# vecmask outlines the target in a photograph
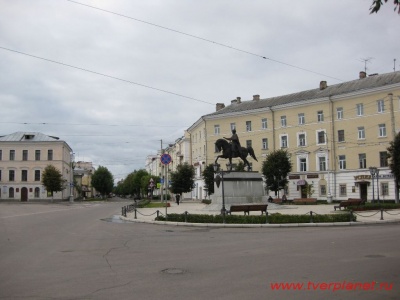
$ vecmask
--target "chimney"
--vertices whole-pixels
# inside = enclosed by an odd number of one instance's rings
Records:
[[[241,103],[241,97],[237,97],[237,99],[236,97],[237,103]]]
[[[231,100],[231,105],[234,105],[238,103],[237,100],[238,99],[233,99],[235,100]]]
[[[360,71],[359,74],[359,79],[367,78],[366,77],[366,72],[362,71]]]
[[[223,103],[217,103],[216,106],[216,111],[218,111],[224,108],[225,108],[225,104]]]
[[[320,81],[320,90],[323,90],[327,88],[327,81]]]
[[[260,95],[253,95],[253,101],[259,101],[260,99]]]

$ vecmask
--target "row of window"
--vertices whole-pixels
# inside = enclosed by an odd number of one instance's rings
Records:
[[[360,103],[356,105],[356,116],[364,116],[364,103]],[[377,112],[382,114],[385,110],[384,100],[377,100]],[[336,110],[336,116],[338,120],[343,119],[344,117],[344,111],[342,107],[338,107]],[[298,125],[302,125],[306,123],[305,117],[305,113],[298,113]],[[324,122],[324,112],[321,110],[317,112],[317,122]],[[268,122],[267,118],[261,118],[261,129],[268,129]],[[280,117],[281,127],[287,127],[287,118],[285,115]],[[246,131],[248,132],[252,131],[252,121],[246,121]],[[214,134],[219,136],[220,132],[220,125],[214,125]],[[230,126],[231,130],[236,128],[236,124],[231,122]]]
[[[9,150],[9,160],[12,161],[16,160],[16,151],[14,150]],[[22,150],[22,159],[23,161],[27,161],[29,157],[28,154],[28,150]],[[35,159],[36,161],[40,161],[41,159],[41,150],[35,150]],[[53,161],[53,150],[49,149],[47,152],[47,160],[51,161],[52,159]],[[0,150],[0,160],[3,160],[3,152],[4,151]]]
[[[298,159],[298,171],[301,172],[305,172],[309,171],[308,166],[308,157],[306,156],[299,156]],[[358,155],[358,161],[359,169],[367,169],[367,158],[365,153],[361,153],[359,154]],[[380,167],[387,167],[388,165],[387,159],[388,153],[385,151],[381,151],[383,152],[379,152],[379,155]],[[326,158],[325,156],[322,156],[318,157],[318,165],[319,171],[326,171],[327,169]],[[341,170],[345,170],[346,168],[346,155],[339,155],[338,157],[338,161],[339,169]]]
[[[9,170],[8,175],[8,181],[12,182],[15,181],[16,181],[16,174],[15,170]],[[21,170],[21,181],[25,182],[28,181],[28,170]],[[41,171],[39,170],[35,170],[34,173],[34,181],[41,181]],[[0,170],[0,181],[2,181],[2,170]]]
[[[19,191],[19,188],[16,188],[16,190],[12,187],[11,186],[8,190],[8,198],[14,198],[15,196],[15,190],[18,194]],[[40,188],[38,187],[37,186],[34,190],[34,196],[35,198],[39,198],[40,196]],[[30,188],[29,191],[32,192],[32,188]]]
[[[387,182],[380,182],[380,186],[379,193],[381,196],[389,196],[389,183]],[[347,185],[345,184],[339,184],[339,196],[342,197],[346,197],[347,195]],[[355,192],[354,190],[351,192]]]

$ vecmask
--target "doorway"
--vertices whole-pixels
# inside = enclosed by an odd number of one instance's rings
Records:
[[[367,195],[368,183],[360,183],[359,186],[360,199],[363,200],[367,201]]]
[[[21,202],[25,202],[28,201],[28,189],[25,187],[24,186],[21,190]]]

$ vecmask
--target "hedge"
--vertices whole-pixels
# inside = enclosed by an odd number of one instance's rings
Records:
[[[305,215],[286,215],[275,213],[268,215],[268,223],[271,224],[300,223],[311,223],[311,217],[309,214]],[[356,222],[356,216],[348,213],[343,214],[327,214],[325,215],[313,214],[312,219],[313,223],[351,222]],[[226,215],[225,218],[227,224],[266,224],[266,216],[250,216],[230,215]],[[210,215],[188,214],[186,216],[186,222],[191,223],[223,223],[223,219],[222,215]],[[185,222],[185,214],[168,214],[168,221],[173,222]],[[155,221],[166,221],[165,216],[158,216]]]

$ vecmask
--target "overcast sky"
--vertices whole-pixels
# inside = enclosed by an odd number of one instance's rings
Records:
[[[70,145],[74,152],[76,160],[91,161],[96,166],[106,166],[116,178],[122,178],[136,169],[144,168],[146,155],[156,154],[160,147],[160,139],[169,144],[182,136],[184,131],[202,116],[214,112],[216,102],[228,103],[239,96],[244,100],[251,100],[253,95],[258,94],[264,98],[317,88],[322,79],[330,85],[358,78],[358,72],[364,70],[364,60],[368,59],[367,74],[392,72],[397,57],[396,70],[400,70],[399,16],[390,0],[378,14],[369,15],[370,0],[338,0],[332,1],[310,0],[295,1],[291,0],[255,0],[251,1],[225,0],[180,1],[176,0],[115,0],[104,1],[76,0],[80,3],[64,0],[0,0],[0,136],[19,131],[39,132],[60,137]]]

